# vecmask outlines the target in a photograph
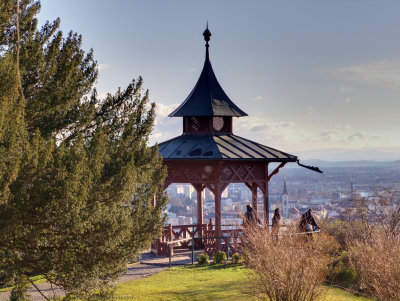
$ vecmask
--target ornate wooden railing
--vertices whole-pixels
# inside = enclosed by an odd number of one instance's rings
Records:
[[[152,251],[159,256],[169,256],[171,251],[173,256],[174,249],[191,249],[192,237],[205,237],[203,238],[194,240],[194,249],[203,249],[210,255],[214,254],[217,250],[226,250],[229,243],[231,250],[239,250],[240,243],[240,239],[236,238],[241,236],[241,230],[237,228],[235,229],[223,229],[220,234],[225,238],[210,238],[218,236],[211,219],[208,224],[179,225],[173,226],[170,224],[164,227],[161,237],[152,244]],[[231,227],[236,225],[222,225]]]
[[[160,256],[173,256],[174,249],[192,249],[192,241],[194,244],[194,249],[204,249],[211,257],[216,251],[220,250],[228,252],[228,248],[231,253],[242,252],[242,242],[243,232],[240,225],[222,225],[222,230],[217,231],[211,220],[208,224],[180,225],[175,226],[169,225],[164,227],[163,232],[160,238],[152,244],[152,251]],[[320,231],[304,232],[298,232],[298,224],[284,224],[280,227],[278,236],[307,235],[311,235],[319,232]]]

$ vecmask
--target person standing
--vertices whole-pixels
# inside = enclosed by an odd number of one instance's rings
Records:
[[[245,216],[243,223],[246,225],[247,224],[255,224],[256,222],[256,220],[259,224],[261,223],[254,212],[253,208],[249,205],[246,205],[246,212],[244,216]]]
[[[317,230],[321,229],[317,224],[314,218],[312,213],[313,213],[312,209],[310,208],[308,211],[301,215],[299,226],[299,231],[302,232],[313,232]],[[297,208],[293,207],[297,210],[298,212]]]
[[[279,231],[280,223],[281,216],[279,208],[276,208],[274,212],[274,214],[272,220],[272,227],[271,231],[272,235],[276,235],[277,236]]]

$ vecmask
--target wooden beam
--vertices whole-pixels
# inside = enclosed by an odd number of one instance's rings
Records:
[[[198,230],[199,236],[203,236],[202,230],[203,218],[203,204],[202,195],[202,191],[198,190],[197,191],[197,218]]]
[[[263,193],[264,203],[264,223],[267,229],[269,229],[269,213],[270,209],[269,198],[269,186],[267,181],[265,184],[265,192]]]
[[[252,204],[253,210],[256,215],[257,216],[258,216],[257,211],[258,204],[257,193],[257,188],[258,188],[256,183],[252,183],[251,185],[252,197]]]
[[[285,166],[286,162],[282,162],[270,175],[268,175],[267,181],[269,182],[272,177],[273,176],[279,172],[281,168]]]
[[[264,182],[263,193],[264,217],[264,224],[267,230],[268,229],[269,231],[269,182],[268,169],[269,165],[270,164],[266,163],[264,169],[265,167],[265,176],[267,180]]]
[[[216,193],[215,186],[214,184],[205,184],[205,188],[206,186],[214,195],[215,197]]]
[[[217,236],[221,236],[221,193],[222,193],[221,189],[221,185],[218,183],[216,183],[215,186],[216,189],[214,190],[216,191],[215,196],[215,228],[217,231]]]

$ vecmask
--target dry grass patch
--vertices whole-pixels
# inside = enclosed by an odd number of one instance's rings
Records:
[[[337,244],[332,237],[324,234],[309,236],[302,235],[282,236],[277,241],[276,237],[270,235],[266,229],[255,227],[250,225],[244,231],[246,249],[244,253],[245,263],[252,271],[252,281],[248,283],[259,300],[282,301],[311,301],[321,299],[324,295],[324,290],[320,285],[326,278],[328,264],[332,261],[333,255],[337,248]]]
[[[400,238],[392,236],[382,231],[375,231],[368,239],[355,241],[353,246],[348,249],[353,263],[360,275],[361,279],[361,284],[368,293],[370,295],[379,300],[392,301],[396,301],[400,300]]]

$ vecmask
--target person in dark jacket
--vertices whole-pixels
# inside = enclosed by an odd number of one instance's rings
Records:
[[[259,224],[261,223],[259,219],[257,218],[255,213],[250,205],[246,205],[246,211],[245,215],[244,224],[255,224],[256,222],[256,220]]]
[[[320,228],[315,221],[315,220],[312,214],[312,210],[311,208],[301,216],[299,226],[299,231],[302,232],[312,232],[320,229]]]
[[[280,225],[280,221],[281,217],[279,208],[276,208],[274,212],[274,214],[272,220],[272,227],[271,231],[273,235],[278,235]]]

